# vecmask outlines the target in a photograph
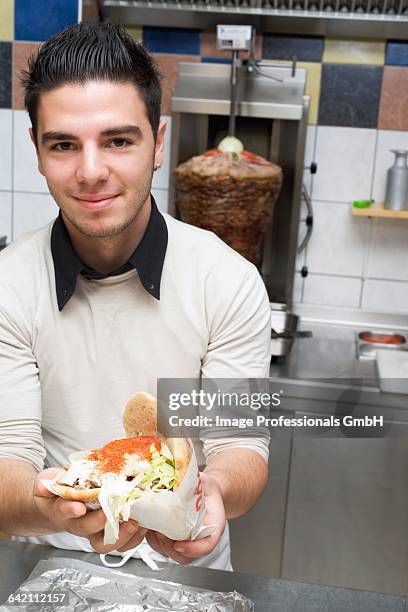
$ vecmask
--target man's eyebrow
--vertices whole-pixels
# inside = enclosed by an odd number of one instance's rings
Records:
[[[104,137],[118,136],[124,134],[132,134],[138,137],[142,137],[142,131],[138,126],[132,125],[124,125],[122,126],[113,127],[102,131],[100,134]],[[63,132],[53,131],[49,131],[42,134],[41,140],[42,144],[51,141],[65,141],[78,140],[78,137],[72,134]]]
[[[77,140],[77,137],[75,135],[63,132],[51,131],[47,131],[49,132],[44,132],[41,137],[41,141],[43,145],[44,144],[49,141],[60,140],[58,141],[64,140],[62,141],[73,140]]]
[[[101,133],[102,136],[115,136],[127,133],[133,134],[138,137],[142,136],[142,131],[138,126],[132,125],[122,125],[124,126],[113,127],[103,131]]]

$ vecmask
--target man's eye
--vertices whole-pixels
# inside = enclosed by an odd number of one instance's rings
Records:
[[[131,144],[130,142],[122,138],[116,138],[110,142],[113,144],[115,148],[124,148],[128,145]]]
[[[71,144],[70,142],[60,142],[62,143],[58,143],[52,147],[53,149],[61,151],[66,151],[70,150],[72,145]]]

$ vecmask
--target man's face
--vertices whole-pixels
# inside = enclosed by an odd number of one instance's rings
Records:
[[[155,143],[144,105],[135,87],[130,83],[116,83],[109,81],[91,81],[82,85],[68,84],[41,94],[38,109],[37,121],[38,157],[39,170],[45,177],[50,191],[61,210],[66,223],[75,227],[81,234],[91,237],[101,237],[117,235],[133,224],[137,224],[137,215],[147,200],[151,186],[153,167],[162,164],[165,123],[161,122]]]

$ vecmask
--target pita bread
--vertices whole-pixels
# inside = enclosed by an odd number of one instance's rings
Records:
[[[133,437],[141,434],[148,435],[158,435],[157,430],[157,401],[155,397],[145,392],[140,392],[132,396],[126,405],[123,417],[123,422],[126,433],[128,437]],[[183,479],[187,471],[191,456],[191,449],[188,441],[184,438],[167,438],[166,442],[174,457],[176,480],[173,490],[176,491]]]
[[[157,435],[157,401],[155,397],[145,392],[138,392],[130,398],[125,407],[123,418],[123,424],[127,437],[135,437],[141,434],[146,435]]]
[[[145,392],[138,392],[130,398],[126,405],[123,416],[123,425],[128,438],[135,437],[142,435],[160,437],[165,441],[173,455],[175,464],[175,483],[172,490],[176,491],[180,485],[187,471],[190,462],[192,451],[191,447],[187,439],[181,438],[163,438],[157,431],[157,401],[155,397]],[[101,488],[87,489],[76,489],[70,486],[61,484],[57,481],[54,485],[54,489],[56,493],[65,499],[75,501],[92,502],[97,501]],[[85,457],[90,451],[79,451],[68,456],[71,462]]]
[[[173,487],[174,492],[178,489],[187,472],[191,457],[192,451],[188,440],[184,438],[168,438],[166,442],[173,455],[175,463],[175,483]]]
[[[73,501],[92,502],[97,502],[99,494],[101,489],[99,487],[85,490],[75,489],[74,487],[67,485],[59,484],[57,479],[53,486],[55,492],[62,498]],[[77,451],[70,454],[68,458],[70,463],[84,458],[89,455],[89,451]]]
[[[99,494],[101,490],[100,488],[86,489],[81,490],[67,485],[62,485],[57,483],[53,483],[53,488],[56,494],[63,498],[67,500],[74,501],[79,501],[87,503],[90,502],[97,502]]]

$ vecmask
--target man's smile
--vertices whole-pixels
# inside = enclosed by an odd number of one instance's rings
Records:
[[[98,210],[102,208],[108,207],[120,194],[96,194],[94,195],[88,195],[74,196],[75,199],[80,202],[81,206],[89,210]]]

